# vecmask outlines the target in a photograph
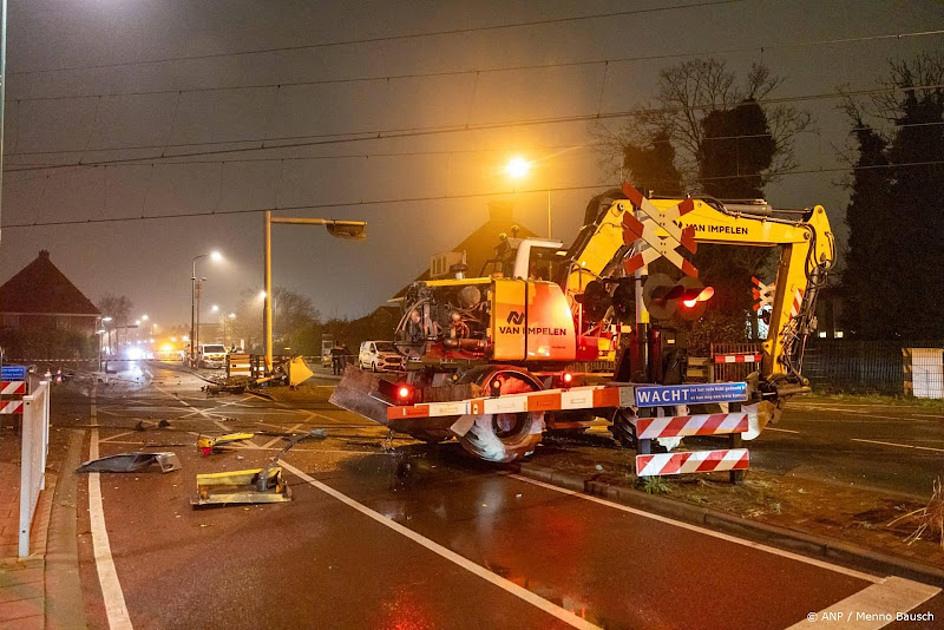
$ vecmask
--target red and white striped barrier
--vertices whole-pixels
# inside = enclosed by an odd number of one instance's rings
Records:
[[[637,439],[649,439],[712,435],[720,435],[747,432],[752,414],[756,418],[756,413],[742,412],[729,413],[705,414],[683,416],[638,418],[633,421],[636,428]]]
[[[637,455],[635,461],[637,477],[659,476],[692,473],[745,470],[749,468],[749,453],[746,448],[730,449],[642,455]]]
[[[0,395],[4,396],[13,395],[24,395],[27,393],[26,388],[26,381],[0,381]]]
[[[0,415],[23,415],[24,402],[21,400],[0,402]]]
[[[456,401],[421,403],[405,406],[393,406],[386,409],[389,421],[404,418],[439,417],[446,416],[533,412],[601,408],[627,407],[634,405],[634,388],[630,386],[582,386],[564,390],[558,389]]]
[[[794,292],[793,300],[791,304],[790,315],[792,317],[796,317],[799,315],[800,309],[802,305],[803,294],[803,290],[800,288],[796,288]]]
[[[738,353],[736,354],[720,354],[714,355],[714,363],[719,364],[742,363],[760,363],[763,358],[763,353]]]

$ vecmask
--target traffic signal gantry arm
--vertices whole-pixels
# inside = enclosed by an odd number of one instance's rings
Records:
[[[775,211],[765,204],[728,204],[711,199],[691,199],[692,209],[674,220],[680,228],[691,228],[696,242],[737,246],[778,247],[780,252],[775,295],[769,325],[770,332],[763,346],[765,353],[762,368],[763,380],[774,381],[787,377],[800,378],[800,364],[807,337],[814,327],[815,298],[834,259],[834,239],[825,210],[819,205],[803,211]],[[579,294],[594,279],[621,276],[623,260],[635,253],[635,247],[624,242],[623,219],[625,213],[637,214],[631,201],[618,195],[596,199],[597,208],[588,208],[586,223],[567,254],[568,267],[562,283],[567,295]],[[653,198],[651,203],[668,214],[686,200]],[[659,228],[661,236],[668,236],[667,232]]]

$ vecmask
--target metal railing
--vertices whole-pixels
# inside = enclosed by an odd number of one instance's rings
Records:
[[[40,494],[45,487],[45,473],[48,454],[50,406],[50,381],[40,381],[37,387],[33,388],[31,394],[23,397],[24,406],[22,419],[19,524],[18,554],[22,559],[30,555],[30,530]]]

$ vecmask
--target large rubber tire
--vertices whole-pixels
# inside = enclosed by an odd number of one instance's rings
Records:
[[[462,447],[471,454],[485,461],[497,463],[510,463],[521,459],[533,453],[544,432],[544,412],[524,412],[523,413],[485,414],[474,416],[474,421],[470,429],[460,440]],[[540,382],[528,373],[520,369],[496,369],[483,372],[479,382],[485,388],[496,377],[502,382],[501,393],[506,394],[541,390]]]

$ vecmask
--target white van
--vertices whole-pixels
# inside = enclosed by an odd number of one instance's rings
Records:
[[[403,358],[397,351],[392,342],[386,341],[363,341],[359,350],[359,364],[362,369],[369,369],[375,372],[382,371],[398,371],[402,369],[403,363]]]
[[[201,344],[198,346],[199,350],[197,359],[198,367],[204,368],[221,369],[225,367],[226,362],[227,350],[223,344],[213,343],[215,344]]]

